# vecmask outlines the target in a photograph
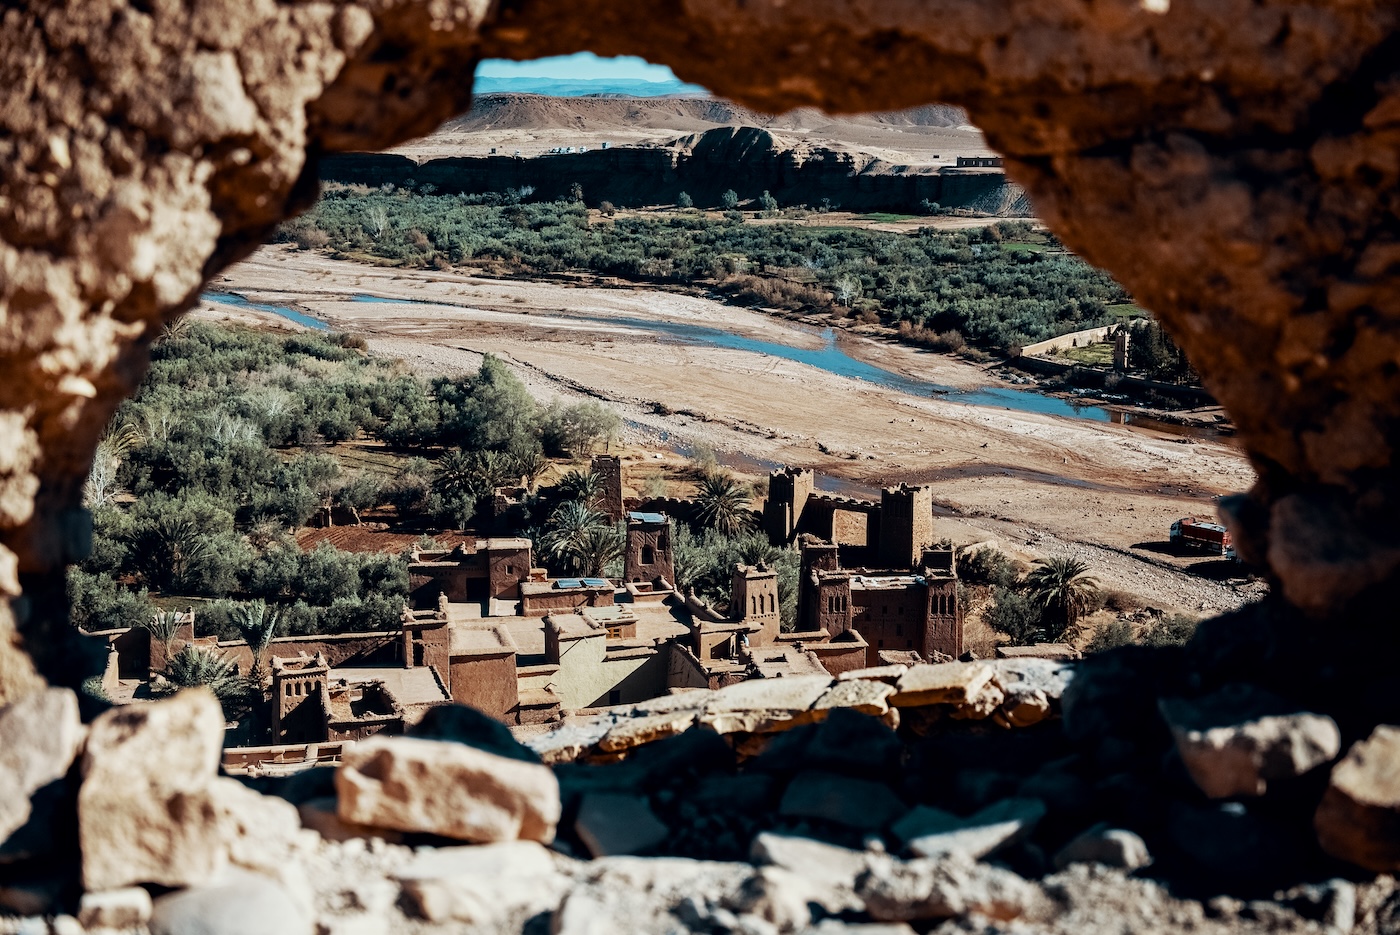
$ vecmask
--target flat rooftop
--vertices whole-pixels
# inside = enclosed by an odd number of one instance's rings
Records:
[[[430,666],[420,666],[412,668],[396,668],[374,667],[332,669],[330,675],[351,682],[381,681],[399,704],[406,708],[412,706],[438,704],[451,701],[450,697],[439,682]]]
[[[925,576],[907,575],[873,575],[851,574],[851,588],[856,589],[870,590],[879,589],[900,589],[926,585],[926,580]]]
[[[560,639],[567,640],[603,635],[603,630],[580,614],[572,613],[554,613],[546,615],[544,619],[546,624],[553,627],[559,634]]]
[[[585,592],[590,591],[614,590],[614,586],[607,579],[593,578],[573,578],[571,579],[551,579],[542,582],[526,581],[520,583],[520,588],[522,595],[539,595],[571,591]]]
[[[476,625],[454,625],[451,630],[450,652],[452,656],[483,655],[497,655],[517,652],[517,646],[506,627],[498,624],[478,624]]]

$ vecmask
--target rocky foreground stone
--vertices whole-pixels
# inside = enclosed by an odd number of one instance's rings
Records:
[[[175,935],[241,933],[254,923],[261,935],[369,935],[373,932],[592,933],[636,932],[772,935],[906,935],[917,930],[1095,934],[1101,931],[1312,932],[1400,910],[1392,881],[1307,883],[1337,872],[1322,850],[1362,867],[1393,868],[1400,729],[1381,727],[1332,767],[1325,796],[1321,790],[1334,722],[1253,692],[1168,693],[1160,706],[1142,706],[1128,742],[1113,735],[1120,672],[1079,694],[1108,730],[1088,744],[1074,740],[1058,717],[1076,669],[1038,658],[869,671],[681,693],[571,722],[518,743],[502,726],[467,708],[440,708],[408,737],[376,737],[348,749],[341,765],[250,785],[216,775],[224,724],[218,704],[206,691],[110,710],[83,729],[23,741],[51,754],[23,787],[57,772],[76,787],[83,893],[39,869],[11,884],[0,848],[0,935],[19,932],[2,913],[69,913],[35,924],[58,935],[108,929]],[[1248,891],[1248,898],[1204,903],[1174,897],[1146,876],[1162,866],[1168,881]],[[27,702],[44,710],[78,721],[61,692]]]

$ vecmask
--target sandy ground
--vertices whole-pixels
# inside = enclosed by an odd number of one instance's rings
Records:
[[[485,351],[510,361],[537,399],[594,397],[612,403],[631,424],[631,442],[705,445],[733,454],[736,465],[760,473],[768,462],[807,466],[847,481],[843,492],[857,494],[900,481],[933,483],[936,497],[959,515],[944,520],[940,533],[962,543],[992,539],[1028,558],[1072,553],[1088,561],[1107,586],[1134,591],[1155,605],[1199,611],[1234,607],[1259,586],[1216,581],[1222,563],[1170,556],[1160,550],[1172,521],[1186,515],[1212,515],[1214,496],[1250,487],[1254,473],[1240,452],[1215,440],[1185,439],[1115,425],[917,397],[764,354],[670,342],[618,319],[662,320],[700,324],[766,340],[819,342],[817,335],[779,318],[696,297],[649,291],[475,278],[466,275],[369,267],[269,246],[226,272],[212,288],[238,291],[253,300],[296,304],[341,329],[364,336],[374,351],[401,358],[423,375],[474,370]],[[843,334],[842,349],[868,362],[962,389],[999,383],[980,367],[956,359]],[[356,294],[444,303],[430,307],[349,300]],[[209,307],[202,314],[230,315],[228,306]]]

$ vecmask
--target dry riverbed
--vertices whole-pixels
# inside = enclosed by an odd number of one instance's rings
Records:
[[[807,466],[850,482],[852,491],[905,481],[934,483],[937,498],[961,514],[946,521],[945,533],[961,543],[991,538],[1028,557],[1071,552],[1089,561],[1107,586],[1136,591],[1155,604],[1197,611],[1226,609],[1256,591],[1188,572],[1201,561],[1177,558],[1140,546],[1165,541],[1171,521],[1185,515],[1211,515],[1214,496],[1246,489],[1254,472],[1240,452],[1218,441],[1175,437],[1100,422],[971,405],[903,392],[754,351],[680,342],[633,323],[662,321],[696,325],[764,341],[819,348],[821,335],[772,316],[692,296],[638,289],[574,287],[558,283],[484,279],[462,274],[376,268],[272,245],[229,270],[209,288],[237,292],[254,301],[296,305],[342,330],[364,336],[374,351],[403,359],[423,375],[473,370],[487,351],[510,362],[537,399],[593,397],[611,403],[628,420],[631,443],[702,445],[757,461]],[[842,334],[839,347],[854,358],[958,389],[1002,385],[982,368],[958,359]],[[260,314],[206,302],[204,315],[255,318]],[[432,302],[432,306],[353,300],[355,295]]]

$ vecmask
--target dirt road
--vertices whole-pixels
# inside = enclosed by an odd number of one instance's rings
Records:
[[[750,350],[685,343],[646,327],[663,321],[721,329],[738,336],[799,346],[821,344],[821,337],[775,317],[699,298],[662,292],[481,279],[461,274],[372,268],[280,247],[268,247],[228,271],[212,288],[237,291],[251,300],[295,304],[340,329],[362,335],[376,352],[402,358],[424,375],[472,370],[487,351],[510,362],[538,399],[594,397],[612,403],[631,425],[632,441],[701,444],[766,462],[807,466],[869,488],[905,481],[934,483],[936,497],[961,513],[946,532],[957,541],[1000,538],[1029,557],[1079,551],[1109,586],[1129,589],[1152,582],[1150,601],[1184,609],[1221,609],[1241,603],[1239,589],[1181,571],[1195,562],[1133,547],[1163,541],[1172,521],[1184,515],[1211,515],[1214,496],[1246,489],[1254,475],[1241,453],[1218,441],[1174,437],[1098,422],[958,403],[932,396],[918,396]],[[843,334],[841,348],[854,358],[958,389],[999,384],[980,367],[953,358]],[[354,295],[438,303],[430,306],[357,300]]]

